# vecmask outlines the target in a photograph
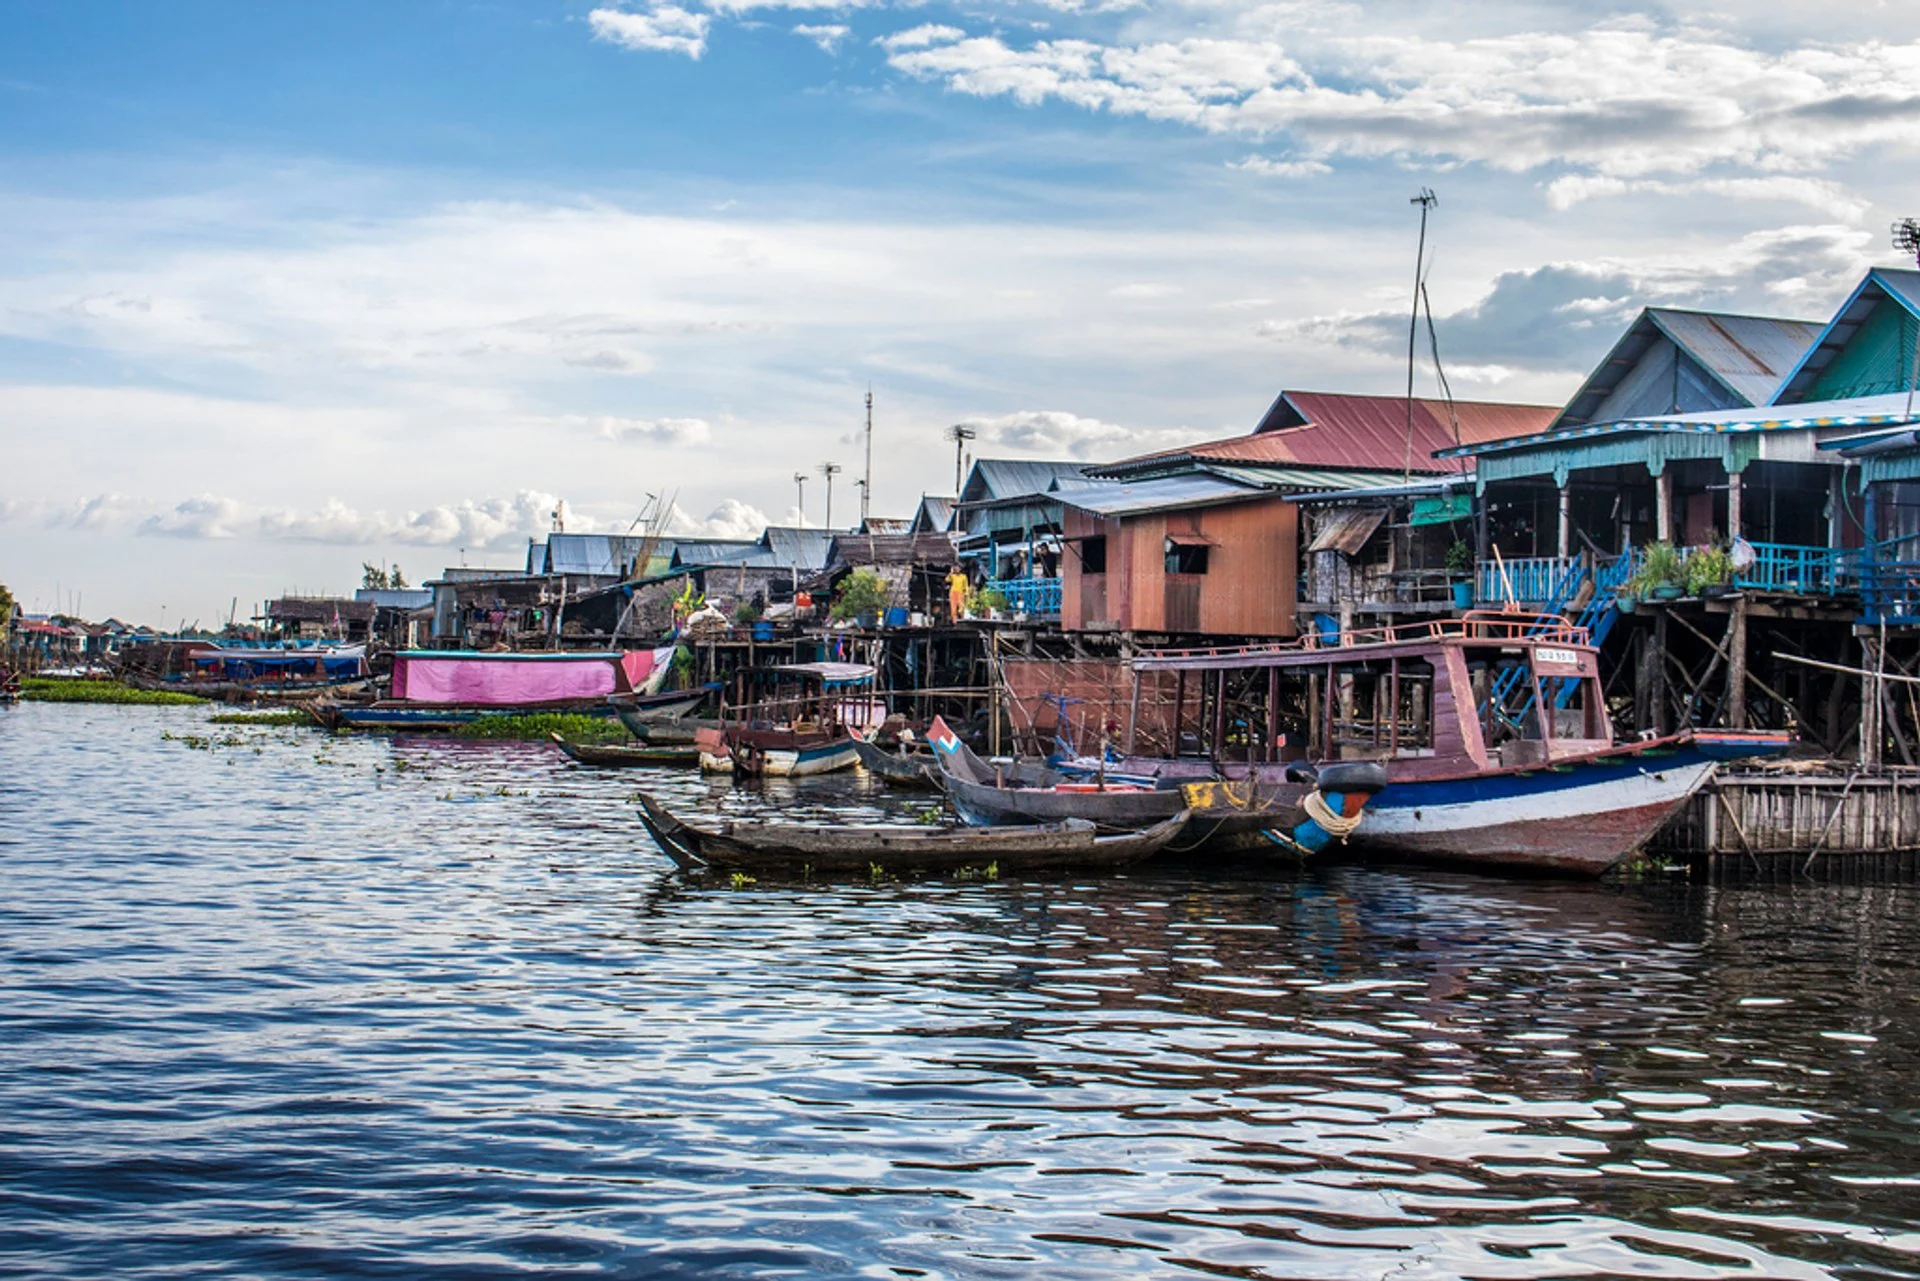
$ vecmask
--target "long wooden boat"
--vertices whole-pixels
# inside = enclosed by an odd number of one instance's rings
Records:
[[[694,711],[722,686],[717,681],[686,690],[647,694],[614,695],[610,700],[615,713],[630,733],[639,738],[652,739],[657,727],[679,721]],[[692,742],[690,733],[685,741]]]
[[[1598,875],[1638,849],[1712,776],[1718,759],[1783,748],[1790,736],[1681,734],[1643,741],[1615,742],[1598,675],[1597,656],[1584,631],[1555,616],[1472,612],[1464,616],[1351,636],[1346,642],[1151,653],[1133,658],[1134,674],[1172,673],[1177,681],[1171,720],[1176,733],[1199,739],[1204,755],[1165,759],[1129,757],[1118,768],[1170,780],[1199,777],[1264,780],[1280,776],[1289,753],[1324,760],[1375,760],[1385,768],[1389,785],[1368,809],[1354,840],[1382,852],[1503,868]],[[1252,760],[1231,761],[1223,727],[1230,722],[1259,741]]]
[[[736,775],[787,777],[827,773],[855,767],[859,759],[853,745],[856,735],[886,715],[873,696],[874,667],[862,664],[818,662],[736,672],[734,697],[721,711],[722,730],[718,740],[707,734],[696,735],[703,748],[702,769],[722,769],[723,752],[727,767]]]
[[[867,740],[855,738],[853,746],[861,766],[890,785],[906,789],[924,790],[940,788],[940,766],[932,752],[889,751]]]
[[[1372,761],[1335,764],[1317,770],[1300,763],[1275,778],[1230,782],[1198,775],[1174,776],[1142,782],[1107,783],[1068,780],[1046,766],[1025,762],[1009,767],[984,763],[939,717],[928,732],[942,770],[942,783],[950,802],[965,821],[984,825],[1034,823],[1083,817],[1110,831],[1138,828],[1178,808],[1190,812],[1191,822],[1179,846],[1216,852],[1276,847],[1298,854],[1313,854],[1353,833],[1368,805],[1386,784],[1385,770]]]
[[[598,767],[625,767],[646,766],[669,767],[692,767],[698,764],[699,750],[691,746],[639,746],[574,743],[555,731],[549,736],[565,755],[580,764]]]
[[[1173,842],[1188,821],[1181,811],[1146,829],[1117,836],[1100,836],[1094,824],[1077,819],[1049,825],[997,828],[896,828],[729,821],[702,827],[680,820],[645,792],[637,798],[642,822],[660,849],[682,869],[704,868],[776,874],[868,873],[875,866],[893,874],[953,871],[995,865],[1000,873],[1066,868],[1118,868],[1143,861]]]
[[[698,741],[700,730],[720,731],[723,725],[718,719],[687,717],[636,724],[622,717],[623,723],[641,741],[650,745],[693,745]]]

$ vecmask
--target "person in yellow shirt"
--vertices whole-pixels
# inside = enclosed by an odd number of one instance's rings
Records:
[[[956,567],[949,574],[948,581],[950,612],[950,619],[957,622],[965,616],[967,595],[969,590],[969,580],[964,572]]]

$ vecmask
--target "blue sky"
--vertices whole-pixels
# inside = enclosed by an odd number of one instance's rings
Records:
[[[0,15],[0,578],[34,607],[201,621],[281,591],[350,588],[364,559],[399,560],[417,579],[448,563],[512,563],[562,499],[576,528],[625,528],[652,492],[676,494],[685,527],[735,533],[792,516],[793,470],[856,460],[861,395],[876,394],[875,511],[900,512],[952,483],[942,429],[969,420],[991,453],[1098,458],[1247,430],[1280,387],[1392,391],[1405,376],[1392,336],[1410,283],[1415,190],[1439,191],[1430,285],[1457,394],[1559,401],[1644,302],[1824,318],[1865,266],[1886,261],[1885,222],[1920,209],[1912,173],[1920,102],[1920,16],[1873,0],[1831,0],[1812,18],[1771,2],[1731,0],[1711,11],[1619,1],[1227,0],[945,4],[704,3],[120,4],[14,1]]]

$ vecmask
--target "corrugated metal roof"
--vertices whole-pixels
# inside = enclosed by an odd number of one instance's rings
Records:
[[[904,534],[910,532],[911,518],[868,517],[863,519],[859,532],[877,534]]]
[[[951,526],[955,499],[947,497],[923,496],[918,510],[910,525],[910,532],[946,532]]]
[[[1469,469],[1460,459],[1435,459],[1434,452],[1462,443],[1472,443],[1545,429],[1558,410],[1553,406],[1467,401],[1413,400],[1411,452],[1408,448],[1408,401],[1403,397],[1284,391],[1251,434],[1159,452],[1089,469],[1095,476],[1121,476],[1146,473],[1193,462],[1290,464],[1309,467],[1361,468],[1381,471],[1456,472]]]
[[[959,502],[968,503],[1047,493],[1058,478],[1080,476],[1085,469],[1081,464],[1055,461],[999,459],[976,459],[959,496]]]
[[[546,554],[546,544],[529,539],[525,571],[529,575],[541,574],[545,572]]]
[[[1350,557],[1356,555],[1389,514],[1385,506],[1337,510],[1324,514],[1320,519],[1320,527],[1307,549],[1310,554],[1333,550]]]
[[[867,534],[842,534],[833,540],[829,558],[829,565],[895,565],[900,564],[945,565],[953,563],[955,555],[953,544],[945,533],[921,533]]]
[[[603,577],[623,577],[650,540],[645,536],[557,533],[548,535],[545,573]]]
[[[674,541],[671,553],[671,565],[681,567],[736,561],[762,548],[758,540],[735,540],[719,539],[711,540],[679,539]]]
[[[1398,480],[1399,471],[1351,471],[1337,469],[1207,465],[1199,470],[1205,473],[1241,483],[1261,486],[1285,492],[1354,488],[1372,486]]]
[[[1890,300],[1916,316],[1920,316],[1920,270],[1875,268],[1868,272],[1790,372],[1770,399],[1776,403],[1789,403],[1811,391],[1819,376],[1884,300]]]
[[[424,607],[432,603],[434,594],[431,589],[362,589],[355,590],[354,600],[370,603],[377,608],[402,609],[411,609]]]
[[[1351,503],[1376,499],[1419,498],[1438,496],[1472,486],[1475,480],[1469,475],[1444,476],[1404,483],[1366,485],[1343,489],[1330,489],[1290,496],[1292,501],[1302,505],[1336,503]]]
[[[1152,511],[1224,505],[1268,496],[1271,491],[1203,474],[1156,478],[1130,482],[1111,482],[1074,488],[1062,494],[1063,501],[1076,508],[1105,516],[1121,516]]]
[[[782,568],[817,569],[826,567],[833,538],[849,531],[804,527],[770,527],[762,534],[761,545],[772,557],[772,563]]]
[[[1598,436],[1635,433],[1709,434],[1804,430],[1840,426],[1888,425],[1920,420],[1920,401],[1910,414],[1904,392],[1832,401],[1745,407],[1593,424],[1468,447],[1459,452],[1485,456],[1562,444]]]
[[[1653,319],[1672,339],[1750,405],[1764,404],[1816,338],[1821,328],[1820,322],[1652,308]]]

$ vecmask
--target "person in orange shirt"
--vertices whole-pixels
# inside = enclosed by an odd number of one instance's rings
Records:
[[[957,567],[950,572],[948,580],[950,612],[950,619],[957,622],[965,616],[969,582],[965,573]]]

